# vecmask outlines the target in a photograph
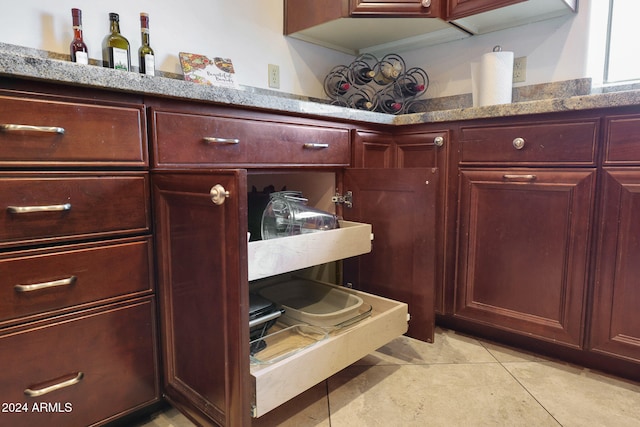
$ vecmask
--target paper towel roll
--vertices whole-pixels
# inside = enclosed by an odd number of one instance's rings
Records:
[[[472,88],[473,106],[482,106],[500,104],[511,103],[512,99],[513,64],[514,56],[513,52],[504,52],[500,51],[487,53],[482,56],[479,63],[472,63]]]

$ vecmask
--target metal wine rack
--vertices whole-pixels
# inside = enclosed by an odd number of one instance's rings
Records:
[[[417,99],[427,91],[429,84],[429,78],[426,72],[418,67],[407,69],[402,57],[395,54],[389,54],[378,60],[373,54],[361,54],[349,65],[339,65],[330,70],[324,81],[324,90],[333,105],[392,114],[398,114],[418,112],[424,111],[424,104]]]

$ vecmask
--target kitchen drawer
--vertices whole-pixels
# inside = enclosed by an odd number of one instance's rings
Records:
[[[336,229],[267,240],[248,242],[248,279],[251,281],[326,263],[371,252],[372,229],[370,224],[364,224],[340,220],[340,227]]]
[[[26,426],[86,426],[116,417],[140,408],[159,399],[154,333],[154,302],[148,297],[126,304],[122,303],[58,318],[53,321],[36,323],[3,331],[0,337],[0,365],[4,367],[0,389],[0,400],[3,410],[0,416],[3,425],[15,427]]]
[[[609,165],[622,164],[627,164],[636,165],[640,163],[640,116],[635,115],[631,116],[623,116],[611,117],[606,119],[606,148],[604,162]]]
[[[7,174],[0,174],[0,196],[4,213],[0,219],[0,247],[63,240],[103,236],[111,236],[149,231],[148,177],[143,174],[115,174],[111,173],[107,176],[99,174]]]
[[[142,292],[150,292],[152,288],[152,253],[150,237],[144,237],[86,244],[2,253],[0,257],[0,325],[5,325],[19,321],[24,321],[23,317],[41,317],[52,312],[68,309],[95,302]]]
[[[350,162],[350,152],[349,131],[345,129],[244,118],[234,118],[162,111],[152,111],[155,133],[153,137],[153,164],[157,167],[193,166],[204,167],[226,165],[244,165],[248,166],[277,165],[348,166]]]
[[[0,167],[69,166],[104,166],[108,167],[125,166],[143,167],[148,165],[146,146],[146,129],[143,105],[133,105],[129,106],[88,104],[70,101],[66,102],[20,97],[0,96]]]
[[[547,163],[571,165],[593,165],[595,161],[595,156],[598,128],[596,120],[575,122],[546,122],[495,126],[467,127],[461,129],[461,162],[465,164],[503,164],[536,165]]]
[[[404,303],[341,287],[343,291],[352,293],[363,299],[363,304],[372,307],[371,316],[351,326],[331,332],[327,338],[271,364],[252,364],[250,370],[254,388],[253,398],[254,416],[259,417],[348,366],[387,343],[407,332],[408,308]]]

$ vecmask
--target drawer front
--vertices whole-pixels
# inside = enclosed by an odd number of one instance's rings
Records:
[[[543,163],[557,163],[571,165],[592,165],[595,161],[597,134],[597,121],[582,121],[584,122],[537,123],[487,127],[470,127],[461,129],[461,162],[469,164],[495,164],[514,163],[524,165],[535,165]]]
[[[143,106],[111,106],[0,96],[0,166],[9,167],[53,166],[66,165],[144,166],[148,165],[146,150],[146,130]]]
[[[58,174],[44,175],[6,175],[0,175],[0,200],[2,204],[3,214],[0,218],[0,247],[58,240],[65,240],[106,235],[120,235],[135,232],[147,232],[149,228],[148,189],[148,177],[143,174],[137,175],[62,175]]]
[[[5,367],[0,389],[0,401],[6,411],[0,415],[3,425],[19,426],[87,426],[128,412],[159,399],[155,354],[153,301],[148,298],[135,302],[82,313],[74,317],[69,316],[57,319],[55,324],[37,324],[26,330],[9,331],[0,336],[0,364]]]
[[[242,165],[253,166],[268,165],[306,165],[317,166],[328,165],[348,166],[350,161],[350,152],[349,131],[344,129],[276,122],[159,111],[155,111],[153,115],[154,121],[153,162],[156,167],[169,167],[182,165],[199,166]]]
[[[71,245],[55,249],[33,250],[5,253],[0,259],[0,325],[13,323],[22,317],[42,315],[58,310],[76,307],[85,304],[151,290],[152,276],[150,267],[152,252],[150,238],[137,238],[95,243],[83,245]]]
[[[621,164],[630,164],[635,165],[640,164],[640,116],[621,116],[617,117],[608,118],[606,122],[607,136],[606,141],[605,163],[610,165]]]
[[[259,417],[334,374],[403,334],[407,331],[408,308],[406,304],[355,290],[339,288],[344,291],[352,293],[362,298],[364,305],[372,308],[371,316],[351,326],[331,332],[328,338],[272,364],[251,365],[251,374],[255,389],[253,394],[255,410],[254,416]],[[284,348],[292,346],[287,343],[282,343]]]

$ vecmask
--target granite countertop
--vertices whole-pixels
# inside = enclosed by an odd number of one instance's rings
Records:
[[[93,65],[82,65],[71,62],[63,55],[7,44],[0,43],[0,76],[8,76],[134,93],[181,99],[203,101],[224,105],[255,108],[286,113],[296,113],[312,116],[378,124],[402,125],[545,113],[561,111],[640,105],[640,90],[633,87],[627,90],[593,93],[589,79],[583,79],[514,89],[514,103],[481,107],[471,107],[471,94],[439,99],[427,100],[427,112],[401,115],[396,116],[335,106],[318,100],[272,91],[247,87],[236,89],[217,87],[184,81],[175,77],[151,77],[132,72],[124,72]]]

